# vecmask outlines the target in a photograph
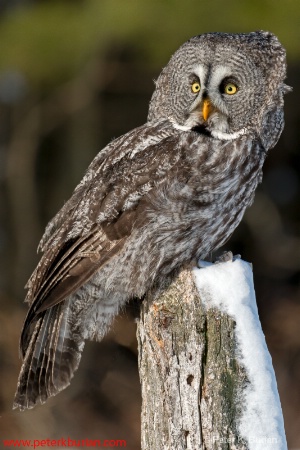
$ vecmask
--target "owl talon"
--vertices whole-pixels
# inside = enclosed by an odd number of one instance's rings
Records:
[[[197,262],[197,266],[199,269],[204,268],[205,268],[212,265],[212,262],[203,260],[198,260]]]
[[[218,264],[226,262],[233,262],[236,260],[241,259],[241,255],[240,254],[234,255],[233,254],[231,251],[225,251],[224,253],[217,257],[213,263],[209,261],[202,260],[198,260],[197,263],[197,267],[201,269],[212,265],[213,264]]]
[[[241,259],[241,255],[240,254],[234,255],[233,254],[231,251],[226,251],[218,257],[216,259],[214,262],[214,264],[217,264],[227,262],[233,262],[236,260]]]
[[[234,258],[233,253],[230,251],[226,251],[219,256],[218,256],[214,262],[214,264],[218,264],[226,262],[233,262]]]

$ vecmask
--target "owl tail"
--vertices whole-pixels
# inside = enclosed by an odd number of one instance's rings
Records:
[[[80,332],[70,328],[70,308],[67,300],[41,313],[34,324],[34,328],[25,355],[19,378],[13,407],[21,410],[34,407],[39,400],[42,404],[50,397],[55,395],[69,385],[70,381],[78,367],[84,345],[84,340]]]

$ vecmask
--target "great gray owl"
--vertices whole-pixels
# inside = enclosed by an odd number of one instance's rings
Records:
[[[284,83],[286,72],[285,51],[275,36],[270,33],[261,31],[246,34],[209,33],[194,37],[181,46],[159,76],[151,102],[147,123],[113,141],[98,154],[70,199],[48,225],[39,247],[44,253],[29,281],[27,300],[30,306],[24,325],[21,338],[21,351],[24,359],[18,383],[14,406],[21,409],[33,407],[38,400],[42,402],[67,386],[79,364],[86,339],[101,340],[119,310],[130,298],[141,298],[153,284],[177,273],[182,265],[201,257],[224,244],[241,220],[245,210],[253,201],[255,189],[262,178],[262,167],[269,149],[276,144],[284,126],[283,107],[283,96],[289,89]]]

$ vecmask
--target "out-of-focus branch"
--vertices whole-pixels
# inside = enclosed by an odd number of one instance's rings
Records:
[[[100,69],[98,64],[95,62],[90,64],[80,76],[61,86],[48,98],[35,102],[30,98],[32,105],[27,112],[22,111],[22,117],[12,123],[12,131],[7,153],[6,172],[6,185],[10,209],[10,221],[15,248],[14,272],[12,276],[13,281],[12,285],[18,289],[24,282],[24,276],[28,275],[27,269],[28,265],[28,256],[35,253],[38,240],[41,235],[41,228],[38,207],[36,176],[36,162],[38,149],[42,138],[60,126],[71,117],[88,106],[95,100],[96,94],[101,87],[98,75]],[[14,111],[16,116],[21,115]]]

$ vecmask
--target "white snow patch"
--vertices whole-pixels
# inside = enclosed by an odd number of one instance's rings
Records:
[[[241,437],[248,441],[249,450],[286,450],[287,448],[282,411],[271,357],[268,351],[258,314],[254,289],[252,272],[250,264],[239,259],[235,261],[211,265],[200,269],[195,268],[193,272],[198,290],[204,303],[207,308],[215,307],[228,314],[236,321],[236,334],[240,363],[244,366],[250,382],[244,393],[245,404],[239,426],[239,432]]]

